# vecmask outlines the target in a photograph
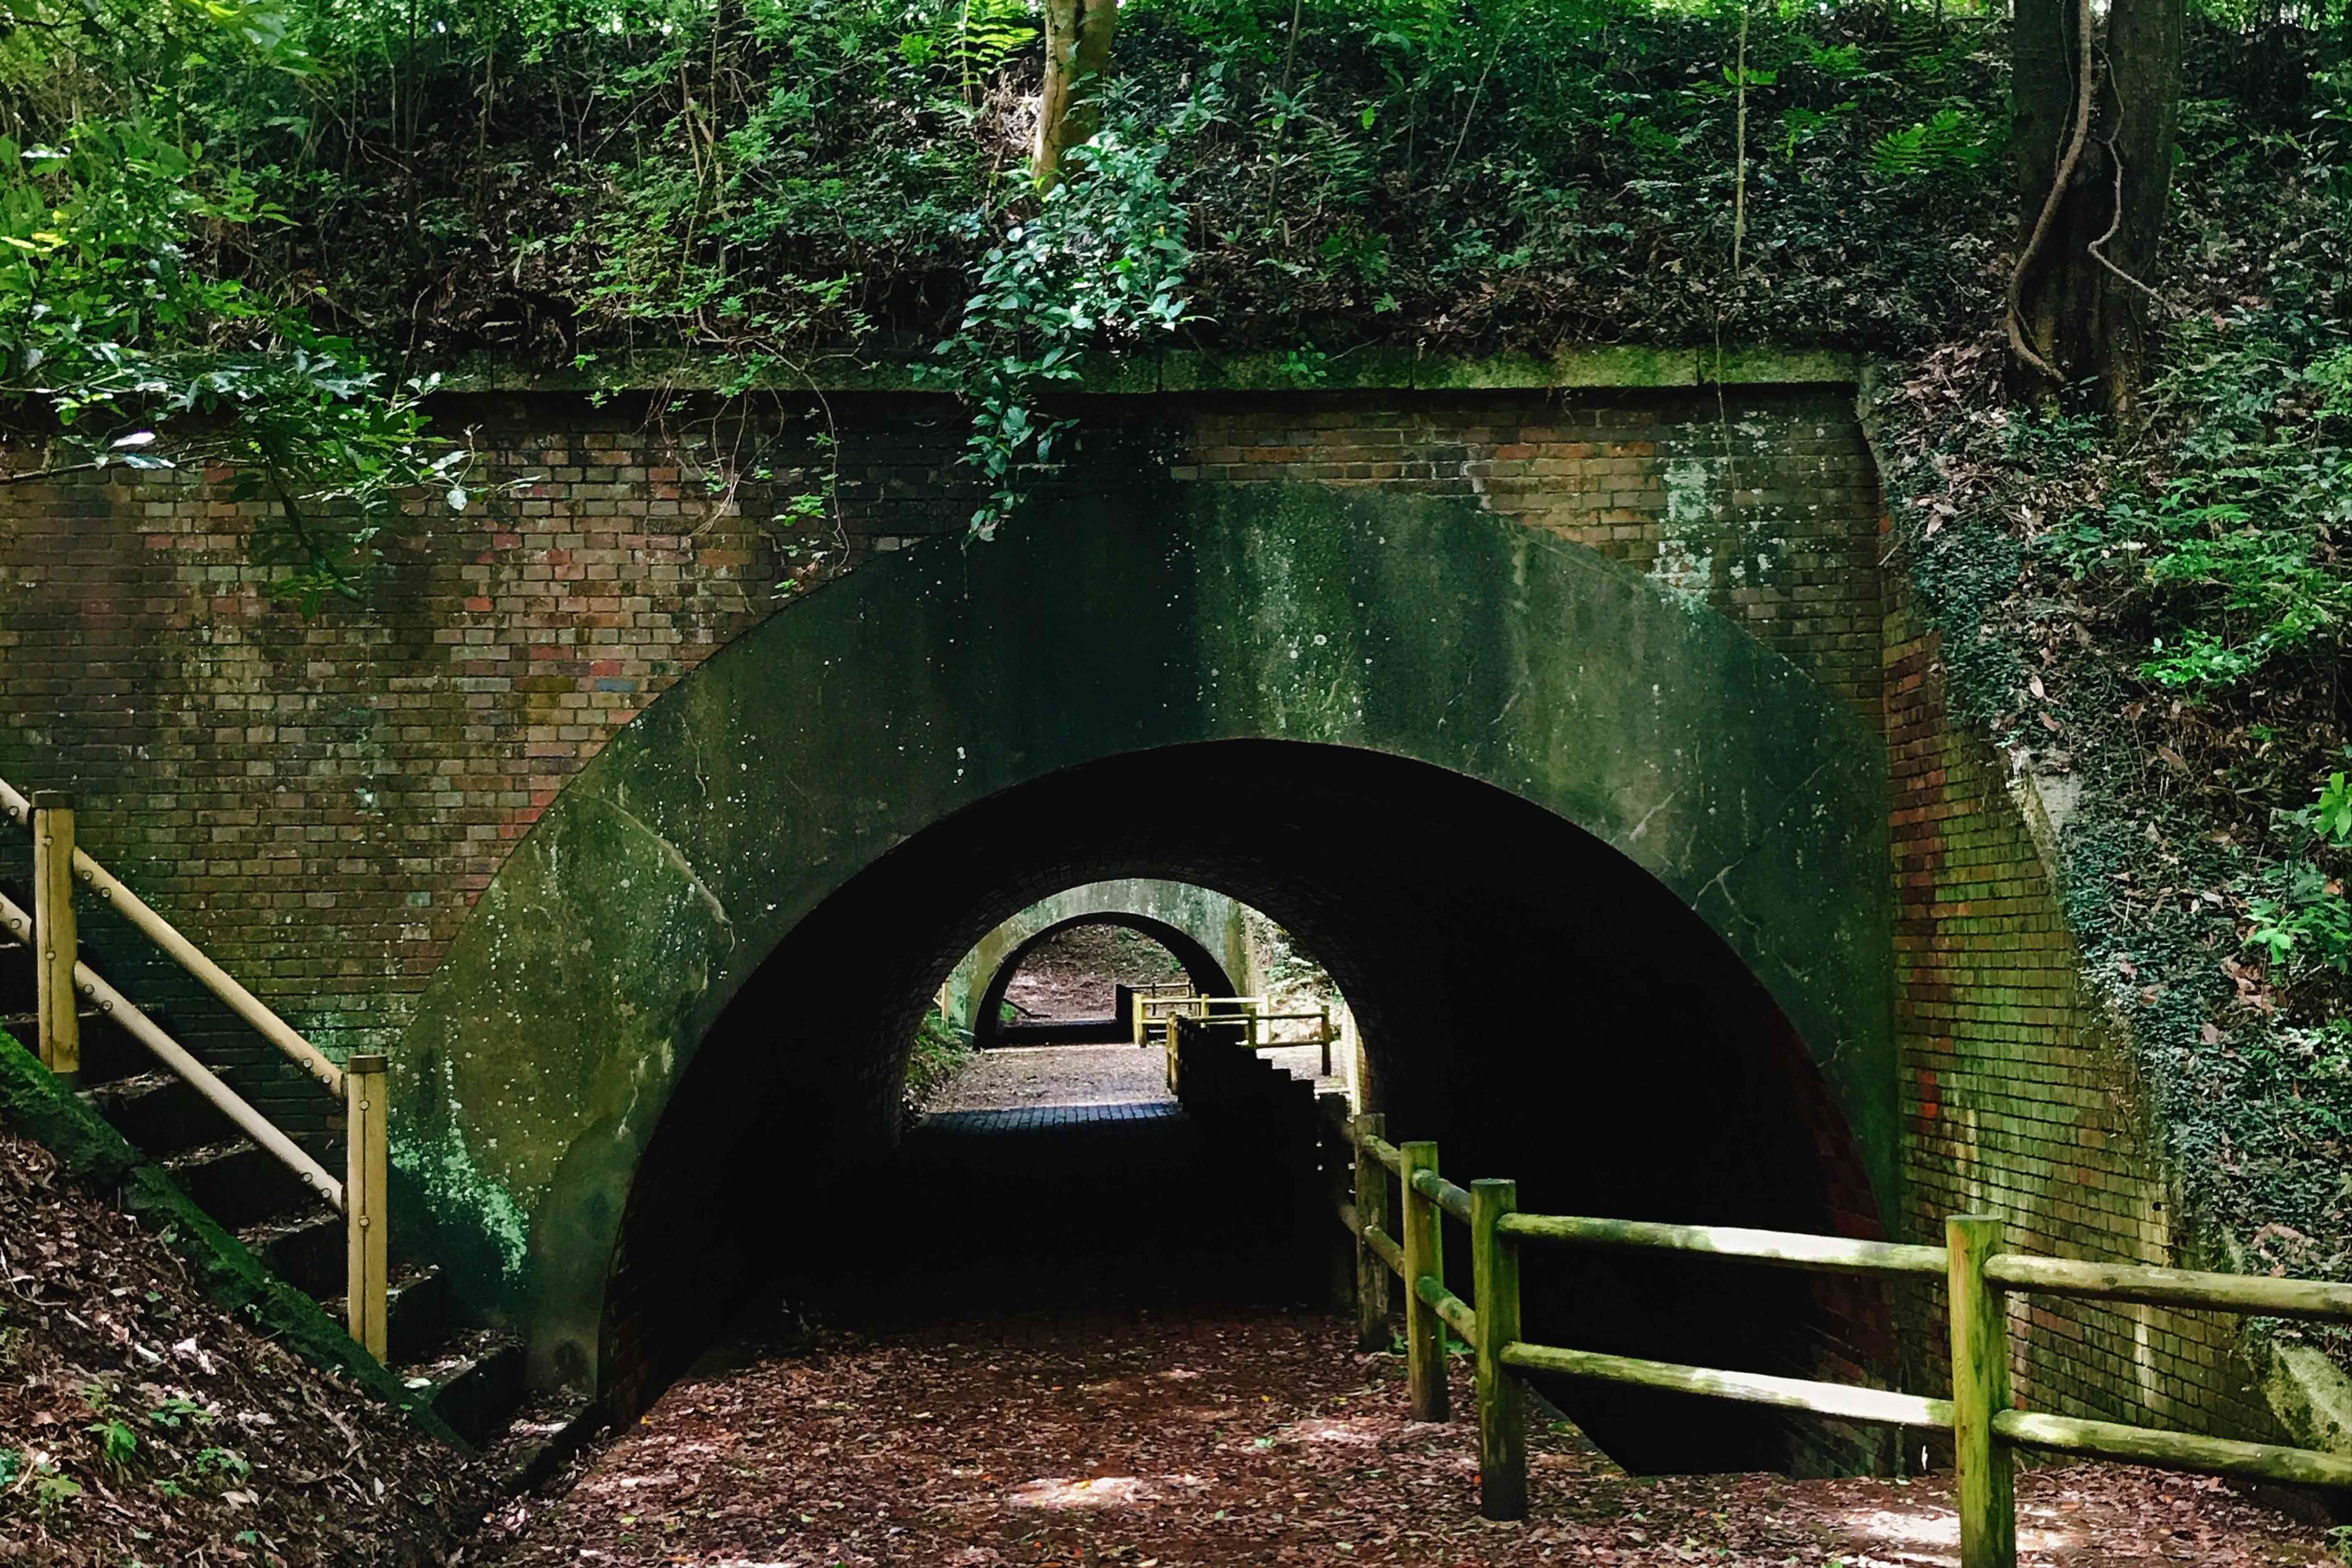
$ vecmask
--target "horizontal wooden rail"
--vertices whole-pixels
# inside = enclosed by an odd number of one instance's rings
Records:
[[[76,986],[151,1052],[252,1139],[340,1210],[343,1205],[343,1185],[264,1116],[87,964],[78,962],[73,972]],[[0,894],[0,922],[16,934],[29,941],[34,926],[30,916],[4,894]]]
[[[1437,1279],[1425,1276],[1413,1282],[1416,1294],[1466,1342],[1475,1341],[1477,1331],[1476,1314],[1471,1305],[1462,1298],[1449,1290]]]
[[[2006,1253],[1987,1259],[1984,1271],[1988,1281],[2007,1289],[2080,1299],[2102,1300],[2285,1318],[2352,1320],[2352,1284],[2100,1263]]]
[[[1952,1402],[1860,1386],[1703,1368],[1522,1342],[1508,1343],[1500,1352],[1505,1363],[1517,1369],[1806,1411],[1836,1418],[1871,1424],[1949,1430],[1953,1424]]]
[[[276,1047],[339,1097],[343,1093],[341,1069],[210,958],[96,860],[77,847],[72,855],[73,873],[105,902],[117,909],[138,930]],[[31,802],[4,781],[0,781],[0,809],[30,828],[32,818]]]
[[[2334,1454],[2014,1410],[1995,1412],[1991,1425],[1996,1434],[2011,1442],[2047,1450],[2291,1484],[2352,1489],[2352,1459]]]
[[[2255,1315],[2352,1321],[2352,1285],[2042,1258],[2002,1251],[2000,1220],[1990,1215],[1949,1215],[1942,1247],[1769,1230],[1517,1213],[1515,1183],[1481,1180],[1466,1189],[1441,1177],[1433,1142],[1385,1142],[1380,1117],[1365,1114],[1336,1123],[1355,1153],[1355,1202],[1342,1210],[1358,1237],[1359,1292],[1393,1270],[1407,1281],[1404,1343],[1413,1417],[1440,1422],[1447,1415],[1442,1323],[1458,1331],[1475,1352],[1477,1376],[1482,1514],[1499,1521],[1523,1517],[1527,1507],[1524,1403],[1517,1374],[1538,1373],[1780,1407],[1846,1421],[1951,1432],[1963,1568],[2015,1568],[2012,1451],[2021,1447],[2284,1483],[2352,1489],[2352,1456],[2014,1410],[2007,1373],[2013,1351],[2006,1293],[2025,1292]],[[1668,1251],[1841,1274],[1941,1279],[1948,1310],[1953,1394],[1950,1399],[1792,1377],[1719,1370],[1528,1342],[1519,1338],[1519,1247],[1526,1242]],[[1475,1300],[1448,1289],[1442,1245],[1445,1215],[1469,1226]],[[1404,1197],[1402,1248],[1361,1215],[1384,1212],[1392,1170]],[[1360,1321],[1360,1343],[1371,1343],[1376,1321]]]
[[[1447,1215],[1466,1225],[1470,1217],[1470,1195],[1467,1190],[1440,1177],[1433,1171],[1423,1170],[1416,1173],[1412,1183],[1414,1190],[1435,1204]]]
[[[1135,1001],[1139,1009],[1160,1009],[1164,1016],[1184,1008],[1217,1006],[1256,1008],[1263,1006],[1268,1000],[1262,996],[1202,996],[1186,994],[1160,996],[1138,996]],[[1231,1016],[1236,1022],[1246,1015],[1236,1013]]]
[[[1760,1261],[1791,1268],[1849,1273],[1886,1273],[1943,1278],[1948,1265],[1945,1248],[1738,1227],[1700,1226],[1592,1217],[1511,1214],[1497,1223],[1501,1233],[1522,1239],[1600,1247],[1621,1247],[1694,1252]]]
[[[346,1308],[352,1339],[380,1360],[388,1354],[389,1260],[385,1205],[388,1178],[386,1060],[381,1056],[353,1056],[347,1070],[322,1054],[74,842],[76,816],[70,795],[45,794],[31,800],[0,779],[0,811],[33,832],[37,888],[33,917],[0,897],[0,918],[35,947],[40,997],[42,1061],[68,1083],[79,1079],[78,994],[88,996],[247,1136],[342,1213],[347,1234]],[[341,1182],[79,957],[72,884],[78,879],[228,1006],[234,1014],[338,1098],[346,1120],[347,1176]]]

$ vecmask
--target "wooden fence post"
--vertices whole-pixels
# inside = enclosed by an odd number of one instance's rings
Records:
[[[78,955],[78,930],[73,900],[73,860],[76,833],[74,797],[63,792],[42,791],[32,796],[35,848],[34,889],[37,983],[37,1048],[45,1067],[69,1080],[79,1076],[80,1062],[79,1001],[74,977]]]
[[[343,1066],[347,1116],[347,1174],[344,1192],[347,1235],[347,1319],[351,1336],[381,1362],[388,1358],[388,1229],[385,1208],[388,1160],[386,1111],[387,1058],[381,1055],[353,1055]]]
[[[1349,1135],[1349,1107],[1346,1095],[1335,1092],[1317,1095],[1318,1147],[1323,1164],[1326,1198],[1333,1213],[1343,1213],[1352,1206],[1353,1146]],[[1357,1238],[1351,1234],[1345,1244],[1336,1245],[1329,1250],[1329,1279],[1324,1300],[1333,1308],[1354,1298]]]
[[[1520,1377],[1501,1361],[1503,1347],[1520,1338],[1519,1263],[1517,1242],[1496,1228],[1501,1216],[1517,1210],[1515,1181],[1480,1179],[1470,1184],[1475,1308],[1477,1331],[1475,1360],[1480,1457],[1480,1514],[1490,1521],[1516,1521],[1525,1517],[1528,1506],[1525,1390]]]
[[[1391,1230],[1387,1168],[1365,1144],[1365,1139],[1384,1137],[1385,1116],[1375,1112],[1354,1116],[1350,1121],[1355,1166],[1354,1202],[1360,1227]],[[1365,1240],[1360,1229],[1356,1238],[1355,1254],[1358,1344],[1366,1352],[1388,1348],[1389,1268]]]
[[[1414,1420],[1442,1423],[1449,1418],[1449,1403],[1444,1321],[1421,1296],[1417,1282],[1426,1276],[1443,1280],[1442,1212],[1431,1199],[1414,1190],[1413,1178],[1418,1170],[1438,1171],[1437,1144],[1422,1140],[1400,1145],[1400,1175],[1403,1208],[1402,1247],[1405,1266],[1403,1287],[1411,1409]]]
[[[2008,1331],[2003,1294],[1986,1281],[1985,1261],[2001,1248],[2002,1224],[1996,1216],[1957,1215],[1948,1217],[1948,1298],[1958,1504],[1962,1568],[2015,1568],[2015,1521],[2012,1457],[2007,1443],[1992,1430],[1992,1416],[2010,1406]]]

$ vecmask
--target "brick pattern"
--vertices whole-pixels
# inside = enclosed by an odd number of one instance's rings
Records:
[[[1878,707],[1880,616],[1875,475],[1847,396],[1833,389],[1748,389],[1592,396],[1522,393],[1413,397],[1392,394],[1223,402],[1195,415],[1187,432],[1193,460],[1175,471],[1213,482],[1313,481],[1339,486],[1372,486],[1474,499],[1491,510],[1588,547],[1651,575],[1672,592],[1717,609],[1875,718]]]
[[[514,840],[614,731],[680,675],[811,584],[919,539],[961,533],[977,489],[957,463],[963,426],[945,402],[875,395],[774,409],[738,426],[562,398],[480,398],[452,405],[450,423],[478,428],[482,461],[482,508],[462,516],[420,508],[371,602],[308,622],[269,601],[243,545],[253,514],[199,474],[0,489],[0,777],[81,793],[89,846],[312,1036],[334,1049],[383,1047]],[[1947,721],[1932,644],[1880,573],[1879,510],[1866,451],[1843,394],[1827,388],[1691,392],[1207,395],[1085,405],[1090,454],[1152,453],[1178,476],[1217,484],[1301,480],[1457,496],[1601,552],[1737,619],[1885,725],[1893,755],[1908,1225],[1931,1240],[1948,1211],[1993,1205],[2011,1215],[2021,1245],[2076,1256],[2165,1260],[2174,1240],[2156,1160],[2137,1141],[2129,1081],[2080,991],[2063,920],[1992,758]],[[2041,1407],[2258,1435],[2268,1426],[2227,1365],[2233,1324],[2196,1315],[2020,1306],[2033,1329],[2019,1389]],[[1836,1313],[1854,1330],[1822,1350],[1824,1367],[1883,1364],[1859,1300]],[[705,467],[722,449],[752,479],[715,489]],[[267,1064],[219,1030],[222,1059],[265,1078]],[[183,986],[173,1009],[204,1014]]]
[[[479,511],[451,517],[436,502],[415,517],[371,605],[306,621],[266,595],[270,574],[245,558],[252,511],[199,474],[152,474],[113,484],[13,489],[0,501],[0,652],[7,679],[0,717],[0,777],[80,793],[84,842],[251,987],[332,1049],[383,1047],[511,844],[572,773],[652,697],[768,609],[769,545],[730,501],[705,494],[694,473],[618,416],[488,434],[483,468],[533,480]]]
[[[1895,780],[1893,841],[1898,899],[1896,952],[1907,1215],[1913,1239],[1939,1245],[1948,1214],[1990,1211],[2007,1219],[2011,1244],[2021,1250],[2100,1260],[2180,1266],[2179,1242],[2158,1155],[2148,1142],[2128,1060],[2080,981],[2080,958],[2022,816],[2005,790],[2006,769],[1990,749],[1950,722],[1943,703],[1937,639],[1901,601],[1890,609],[1885,644],[1888,738]],[[2233,1360],[2238,1321],[2231,1316],[2011,1297],[2014,1393],[2021,1405],[2044,1411],[2276,1441],[2279,1434]],[[1938,1306],[1917,1349],[1925,1382],[1942,1386],[1949,1373]]]

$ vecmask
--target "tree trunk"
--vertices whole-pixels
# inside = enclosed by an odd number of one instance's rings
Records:
[[[2142,285],[2152,266],[2166,216],[2181,78],[2185,0],[2114,0],[2102,40],[2086,0],[2016,0],[2011,114],[2021,207],[2020,258],[2011,298],[2011,387],[2021,397],[2042,398],[2088,381],[2100,405],[2116,414],[2127,413],[2147,351],[2149,294]],[[2094,68],[2086,78],[2082,47],[2087,31]]]
[[[1118,0],[1044,0],[1045,58],[1036,135],[1033,149],[1033,175],[1041,188],[1048,188],[1057,180],[1062,158],[1067,148],[1083,143],[1092,136],[1099,122],[1097,92],[1100,79],[1108,68],[1117,18]]]

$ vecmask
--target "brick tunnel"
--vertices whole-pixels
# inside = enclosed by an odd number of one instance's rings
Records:
[[[1884,743],[1844,700],[1731,623],[1585,551],[1453,504],[1318,490],[1107,492],[974,551],[914,550],[861,570],[722,649],[621,731],[564,789],[500,868],[422,996],[394,1075],[400,1233],[448,1260],[471,1309],[527,1336],[533,1380],[631,1403],[709,1336],[726,1300],[773,1258],[822,1272],[824,1255],[791,1216],[845,1213],[893,1143],[902,1053],[932,992],[971,946],[1013,914],[1076,885],[1133,878],[1204,888],[1263,910],[1320,961],[1348,997],[1367,1050],[1365,1085],[1396,1136],[1438,1138],[1454,1175],[1513,1175],[1532,1208],[1871,1235],[1894,1211],[1896,1149]],[[1560,1257],[1532,1270],[1537,1327],[1571,1344],[1763,1371],[1892,1370],[1883,1310],[1798,1279]],[[1559,1391],[1560,1401],[1635,1468],[1834,1464],[1852,1458],[1777,1423]]]
[[[1265,911],[1321,961],[1352,1002],[1364,1039],[1371,1098],[1400,1136],[1438,1138],[1450,1172],[1516,1176],[1532,1209],[1874,1236],[1877,1206],[1853,1137],[1784,1015],[1725,943],[1654,878],[1585,832],[1496,788],[1422,763],[1329,745],[1239,740],[1150,751],[1063,770],[960,811],[899,845],[824,901],[751,975],[702,1045],[649,1142],[625,1218],[605,1320],[605,1360],[629,1386],[652,1386],[712,1335],[731,1301],[754,1284],[801,1283],[843,1263],[806,1217],[856,1205],[894,1139],[905,1047],[939,981],[978,936],[1013,910],[1080,881],[1144,876],[1210,886]],[[1725,1264],[1560,1254],[1530,1261],[1530,1337],[1675,1361],[1798,1373],[1892,1371],[1885,1306],[1869,1291]],[[1634,1469],[1820,1468],[1840,1462],[1819,1434],[1759,1412],[1709,1410],[1699,1422],[1673,1402],[1562,1385],[1550,1393],[1602,1445]],[[1166,1228],[1148,1211],[1124,1230],[1102,1215],[1107,1253],[1130,1237]],[[1229,1186],[1183,1200],[1229,1207],[1238,1228],[1251,1200]],[[1020,1226],[1024,1211],[974,1202],[971,1226]],[[1265,1269],[1265,1253],[1240,1247],[1223,1268]],[[1286,1245],[1308,1252],[1335,1243],[1334,1225]],[[1295,1275],[1276,1274],[1259,1293],[1296,1296]]]

